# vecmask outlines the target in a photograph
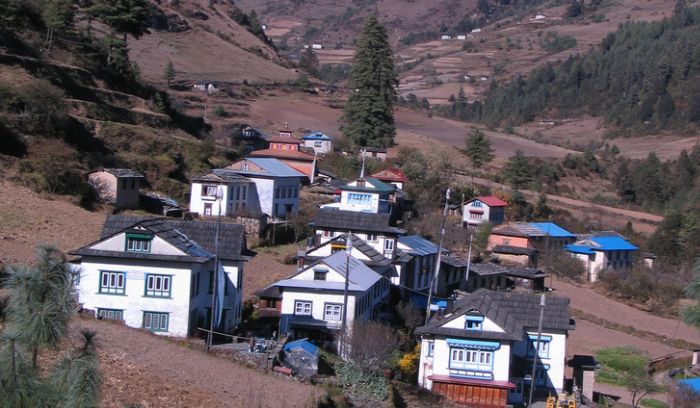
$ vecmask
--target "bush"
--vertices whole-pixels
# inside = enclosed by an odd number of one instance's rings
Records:
[[[335,368],[338,385],[344,388],[351,398],[363,401],[380,401],[387,398],[386,380],[381,372],[372,372],[367,374],[357,365],[351,362],[337,363]]]

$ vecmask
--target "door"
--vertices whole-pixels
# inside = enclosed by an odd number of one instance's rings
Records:
[[[204,206],[204,215],[207,216],[211,216],[212,214],[212,204],[210,203],[205,203]]]

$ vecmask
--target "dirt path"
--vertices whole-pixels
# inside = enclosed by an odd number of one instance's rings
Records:
[[[671,338],[677,338],[693,343],[700,343],[700,334],[697,329],[674,319],[657,316],[637,309],[606,297],[588,288],[579,286],[556,279],[553,279],[553,286],[557,294],[569,297],[571,301],[571,307],[582,310],[591,315],[638,329],[659,334]],[[672,347],[649,341],[659,346],[642,348],[648,351],[653,358],[676,351]],[[591,347],[600,342],[601,345],[609,340],[599,335],[599,339],[591,339]],[[594,324],[578,320],[577,325],[589,326]],[[598,328],[603,329],[601,326],[593,325]]]
[[[119,387],[104,387],[103,405],[121,407],[131,403],[138,403],[145,407],[183,407],[194,406],[249,407],[254,408],[268,406],[289,407],[307,407],[320,393],[318,389],[286,378],[263,374],[223,359],[207,355],[177,342],[164,339],[143,331],[129,328],[119,324],[88,319],[77,319],[76,327],[96,330],[101,362],[108,383]],[[145,377],[146,383],[140,383]]]

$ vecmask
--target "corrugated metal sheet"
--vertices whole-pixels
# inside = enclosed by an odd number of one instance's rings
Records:
[[[249,157],[245,159],[262,168],[266,173],[258,173],[247,171],[237,170],[238,173],[243,174],[260,174],[268,176],[283,177],[304,177],[306,176],[279,160],[274,158]]]
[[[416,235],[411,235],[409,236],[404,236],[399,238],[399,243],[409,248],[408,252],[415,255],[424,256],[433,254],[437,254],[438,250],[438,246],[430,241],[420,236]]]
[[[569,237],[573,238],[575,235],[566,230],[554,223],[550,222],[530,222],[529,225],[539,229],[545,234],[551,237],[563,237],[561,238]]]

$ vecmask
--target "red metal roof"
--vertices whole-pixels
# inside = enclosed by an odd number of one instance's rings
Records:
[[[250,156],[257,157],[269,157],[282,159],[295,160],[305,161],[312,162],[315,156],[299,151],[286,150],[266,149],[262,150],[257,150],[250,153]]]
[[[384,182],[385,180],[392,181],[396,181],[403,182],[408,181],[403,172],[400,168],[389,168],[373,174],[370,176]]]
[[[508,206],[508,203],[494,196],[480,196],[470,201],[478,200],[482,202],[491,207],[503,207]]]
[[[459,384],[480,386],[498,388],[515,388],[515,384],[508,381],[502,381],[488,380],[476,379],[457,377],[446,375],[433,375],[426,377],[431,381],[455,384]]]
[[[281,143],[294,144],[298,144],[296,145],[303,143],[299,140],[291,137],[281,136],[277,136],[275,137],[271,137],[266,140],[270,143]]]

